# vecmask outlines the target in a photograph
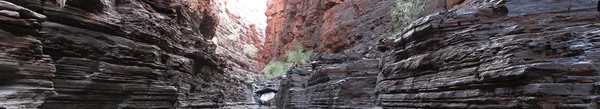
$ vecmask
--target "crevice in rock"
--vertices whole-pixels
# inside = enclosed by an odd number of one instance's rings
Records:
[[[73,0],[71,1],[67,1],[71,6],[76,7],[79,9],[85,10],[86,11],[90,13],[100,13],[106,10],[106,8],[110,8],[108,6],[110,1],[106,0]]]
[[[208,12],[204,12],[203,15],[202,19],[203,19],[200,24],[199,28],[205,38],[211,38],[215,36],[216,28],[218,23],[217,22],[212,16],[209,16]]]

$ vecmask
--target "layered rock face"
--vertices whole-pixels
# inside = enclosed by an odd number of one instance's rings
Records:
[[[178,1],[166,0],[68,0],[66,8],[58,9],[53,0],[43,2],[36,0],[5,0],[48,16],[48,21],[41,24],[43,15],[33,15],[25,9],[7,8],[2,0],[2,21],[0,35],[2,41],[0,45],[4,48],[0,53],[2,74],[0,108],[14,108],[18,106],[27,108],[68,109],[81,109],[104,108],[108,109],[125,108],[202,108],[222,106],[222,102],[243,101],[247,99],[244,84],[227,71],[223,70],[228,65],[214,53],[216,46],[209,41],[215,34],[218,23],[216,14],[212,13],[212,1],[198,0],[182,0]],[[4,11],[4,9],[12,10],[16,11]],[[39,32],[34,30],[42,28]]]
[[[308,72],[309,75],[299,74],[288,74],[286,79],[282,80],[278,95],[276,96],[275,105],[279,108],[301,108],[305,109],[320,108],[368,108],[375,107],[375,86],[377,78],[377,74],[380,70],[380,59],[383,54],[375,50],[375,43],[379,34],[383,34],[389,26],[390,15],[389,11],[393,6],[395,0],[348,0],[344,1],[328,0],[302,1],[298,0],[270,0],[266,14],[268,17],[267,36],[265,40],[263,59],[274,59],[285,54],[285,50],[289,50],[294,48],[298,44],[308,48],[313,49],[324,54],[314,57],[320,63],[313,69],[309,67],[299,69],[303,72]]]
[[[306,90],[307,86],[308,78],[311,76],[309,75],[291,74],[287,74],[285,79],[284,77],[279,84],[278,92],[274,99],[273,103],[272,104],[279,108],[285,109],[286,108],[293,108],[297,109],[308,108],[308,94]],[[297,71],[299,71],[304,74],[309,74],[313,70],[309,67],[302,67],[297,69]]]
[[[266,26],[266,16],[263,14],[266,9],[266,0],[210,0],[211,8],[212,8],[211,13],[215,13],[215,20],[217,20],[215,31],[215,36],[210,40],[217,45],[215,52],[220,57],[226,62],[227,66],[226,72],[232,76],[229,80],[238,83],[243,83],[235,86],[227,86],[230,88],[236,88],[229,90],[246,91],[243,93],[226,93],[232,96],[246,97],[242,104],[254,103],[252,96],[254,94],[253,91],[258,90],[251,86],[265,81],[263,76],[259,74],[264,64],[259,62],[257,57],[264,41],[264,29]],[[237,105],[236,102],[230,105]]]
[[[378,34],[384,33],[389,26],[390,17],[389,11],[393,6],[395,0],[303,0],[270,0],[266,12],[268,25],[266,29],[266,36],[263,51],[261,58],[267,61],[276,59],[285,54],[285,51],[293,49],[298,43],[306,48],[313,49],[320,52],[333,53],[338,53],[348,49],[360,39],[353,37],[357,34],[368,31]]]
[[[259,49],[262,49],[265,35],[266,21],[266,17],[264,13],[266,9],[266,0],[213,0],[213,10],[219,22],[217,26],[216,35],[212,40],[218,45],[217,48],[216,53],[226,58],[227,63],[230,64],[235,72],[239,72],[244,74],[251,73],[259,73],[264,65],[265,64],[258,61]]]
[[[375,87],[377,75],[380,71],[380,59],[383,53],[374,50],[376,36],[371,34],[365,34],[364,39],[352,48],[348,49],[341,53],[323,55],[317,58],[319,64],[313,69],[310,67],[300,68],[301,72],[297,74],[288,74],[287,78],[282,80],[279,92],[276,98],[278,108],[301,108],[305,109],[322,108],[368,108],[375,107]]]
[[[55,96],[57,94],[54,90],[52,79],[56,70],[56,69],[50,58],[51,57],[42,53],[42,42],[41,42],[35,38],[40,34],[41,23],[46,20],[46,16],[34,12],[30,10],[5,1],[0,0],[0,30],[0,108],[19,109],[26,109],[35,108],[43,104],[47,97]]]
[[[580,1],[560,0],[513,0],[504,4],[505,7],[491,8],[493,3],[477,0],[467,2],[463,4],[472,6],[458,8],[424,17],[412,24],[395,42],[394,54],[378,77],[377,88],[379,104],[385,108],[402,108],[485,109],[518,109],[522,108],[533,109],[593,109],[598,108],[598,82],[600,82],[598,64],[598,37],[600,33],[598,21],[597,0]]]

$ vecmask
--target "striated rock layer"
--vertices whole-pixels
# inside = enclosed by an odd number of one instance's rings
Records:
[[[262,49],[262,43],[264,39],[264,29],[266,26],[266,16],[263,14],[266,9],[266,0],[211,0],[211,10],[215,15],[217,22],[215,29],[215,36],[210,40],[217,45],[215,52],[218,56],[223,58],[228,67],[225,71],[233,76],[229,80],[238,83],[243,83],[235,86],[229,86],[229,90],[246,91],[243,93],[225,93],[229,96],[247,97],[243,103],[254,103],[251,95],[253,95],[253,91],[258,90],[251,86],[264,81],[264,77],[259,74],[264,64],[258,61],[258,49]]]
[[[299,44],[307,48],[326,53],[338,53],[350,48],[354,44],[361,39],[354,36],[363,32],[370,31],[376,34],[380,34],[386,31],[389,26],[390,16],[389,10],[393,7],[394,0],[270,0],[266,12],[268,25],[266,29],[266,35],[264,47],[260,57],[262,61],[267,61],[284,57],[285,51],[293,49]]]
[[[35,108],[43,104],[47,97],[55,96],[54,85],[52,81],[56,69],[50,58],[51,57],[42,53],[42,42],[34,37],[39,35],[40,24],[46,20],[46,16],[40,14],[8,2],[0,0],[0,28],[0,108],[17,109],[28,109]]]
[[[272,105],[274,105],[277,107],[282,109],[291,108],[295,109],[308,108],[308,94],[306,90],[308,79],[311,76],[309,75],[291,74],[287,74],[285,78],[284,78],[280,81],[278,90],[277,95],[272,99],[274,99]],[[297,71],[299,71],[304,74],[309,74],[313,70],[309,67],[302,67],[297,69]]]
[[[331,54],[326,54],[321,56],[316,59],[319,64],[313,69],[309,67],[300,68],[300,72],[296,74],[289,74],[281,83],[275,103],[278,108],[300,108],[304,109],[323,108],[370,108],[376,106],[375,86],[377,78],[377,75],[380,71],[380,59],[383,53],[374,50],[376,36],[365,34],[364,39],[352,48],[341,53]]]
[[[245,84],[233,77],[231,73],[223,70],[227,66],[222,59],[215,54],[216,46],[209,41],[215,34],[218,23],[216,14],[211,12],[212,8],[212,1],[202,0],[68,0],[65,7],[60,9],[55,5],[54,0],[5,0],[15,4],[48,16],[48,20],[40,25],[44,18],[38,17],[43,15],[32,14],[27,10],[7,7],[4,0],[0,0],[1,6],[0,18],[1,26],[0,37],[2,50],[0,54],[1,81],[0,82],[0,108],[32,108],[57,109],[91,109],[104,108],[108,109],[125,108],[205,108],[222,106],[226,102],[247,101]],[[15,11],[3,11],[6,9]]]
[[[258,60],[259,49],[262,49],[265,35],[266,19],[264,13],[266,9],[266,0],[213,0],[213,10],[217,17],[219,23],[218,23],[215,36],[212,40],[218,45],[217,48],[216,53],[226,58],[227,63],[231,65],[234,72],[240,72],[245,74],[250,73],[259,73],[265,63],[260,63]]]
[[[379,76],[376,89],[378,93],[378,104],[385,108],[485,109],[541,109],[593,109],[598,108],[599,76],[598,61],[598,39],[600,35],[597,0],[576,1],[568,0],[512,0],[503,5],[507,8],[497,5],[497,9],[492,9],[492,3],[471,0],[466,3],[469,7],[457,8],[444,12],[429,15],[418,20],[409,27],[400,37],[396,39],[394,53]]]
[[[390,16],[390,10],[395,2],[394,0],[316,0],[309,1],[296,0],[273,0],[269,2],[267,11],[268,23],[264,49],[262,58],[266,60],[276,59],[284,55],[285,50],[289,50],[299,44],[324,54],[315,56],[314,59],[319,62],[315,70],[309,67],[299,69],[303,72],[309,72],[310,75],[288,74],[286,78],[281,81],[275,105],[279,108],[300,108],[304,109],[323,108],[370,108],[376,106],[375,86],[381,64],[380,59],[383,54],[375,50],[378,35],[386,31],[389,26]]]

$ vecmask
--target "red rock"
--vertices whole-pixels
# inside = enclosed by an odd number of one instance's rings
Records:
[[[376,35],[384,33],[389,26],[390,17],[389,16],[389,11],[394,3],[394,0],[364,0],[358,1],[354,0],[348,1],[339,0],[317,1],[291,0],[272,0],[269,4],[266,14],[268,18],[267,23],[266,36],[263,51],[265,54],[261,56],[262,61],[267,61],[284,58],[285,51],[294,49],[295,45],[299,44],[307,48],[326,53],[337,53],[349,48],[358,40],[352,37],[356,34],[362,34],[362,32],[372,32]]]
[[[255,0],[251,1],[245,0],[214,0],[213,13],[215,13],[219,20],[216,29],[215,38],[211,39],[218,45],[216,53],[226,58],[229,65],[233,67],[234,72],[245,73],[262,73],[261,71],[265,64],[264,61],[258,61],[260,55],[265,36],[264,32],[266,17],[263,12],[266,10],[266,0]],[[254,53],[250,54],[243,52],[248,47],[252,46],[258,50]]]

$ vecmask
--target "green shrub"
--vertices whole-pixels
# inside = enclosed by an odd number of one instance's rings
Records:
[[[254,56],[258,50],[255,46],[247,44],[248,45],[244,45],[244,47],[243,51],[246,55],[250,57],[254,57]]]
[[[287,58],[287,62],[277,61],[272,61],[267,64],[263,70],[264,75],[268,78],[271,78],[280,76],[284,74],[290,69],[290,64],[294,61],[296,61],[297,65],[306,65],[310,62],[310,57],[313,53],[313,51],[311,50],[306,51],[298,44],[294,50],[288,50],[286,54]]]
[[[400,32],[413,21],[416,20],[420,13],[424,10],[423,5],[423,1],[425,0],[395,0],[395,5],[391,12],[391,19],[392,17],[391,24],[391,29],[389,29],[387,33],[381,35],[381,37],[396,37],[395,34]]]
[[[297,65],[307,65],[309,63],[310,59],[310,57],[313,53],[313,51],[311,50],[306,51],[300,46],[302,45],[297,44],[295,49],[290,51],[287,51],[287,59],[288,63],[295,61],[297,62]]]
[[[279,61],[272,61],[267,64],[263,70],[264,75],[268,78],[271,78],[280,76],[284,74],[285,74],[286,71],[289,70],[290,63],[287,63]]]

